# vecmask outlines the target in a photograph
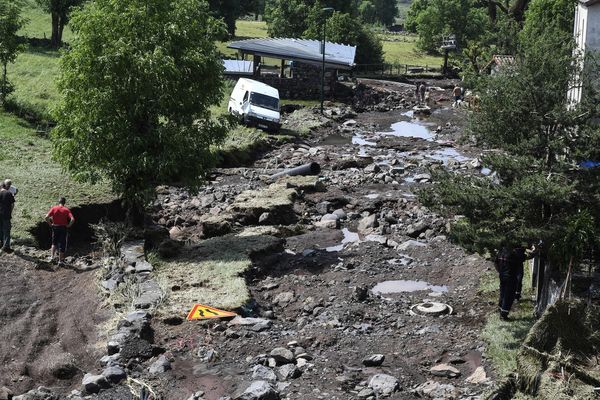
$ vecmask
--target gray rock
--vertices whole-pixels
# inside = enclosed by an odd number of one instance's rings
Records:
[[[328,213],[331,207],[332,203],[328,201],[324,201],[317,204],[316,205],[316,209],[319,214],[324,215]]]
[[[284,381],[297,378],[301,375],[301,373],[300,369],[298,369],[296,365],[292,364],[285,364],[277,369],[277,372],[281,379],[282,380]]]
[[[364,172],[367,173],[377,173],[381,171],[381,168],[376,164],[371,164],[364,168]]]
[[[198,391],[196,392],[190,396],[187,400],[202,400],[204,397],[205,392],[203,391]]]
[[[320,221],[322,222],[329,221],[337,221],[340,219],[338,215],[332,213],[330,214],[326,214],[322,216]]]
[[[452,378],[457,377],[461,375],[460,371],[454,367],[447,364],[440,364],[431,368],[430,371],[432,375],[436,376]]]
[[[278,393],[268,382],[264,381],[254,381],[243,393],[235,398],[235,400],[279,400],[280,398]]]
[[[439,400],[453,400],[458,398],[459,392],[456,387],[450,384],[443,384],[438,382],[432,381],[428,381],[414,389],[413,392],[419,395],[419,397],[429,398]]]
[[[258,219],[259,224],[263,225],[264,224],[268,224],[270,218],[270,214],[267,212],[263,212],[259,217],[259,221]]]
[[[9,400],[13,398],[13,392],[8,388],[4,386],[0,388],[0,400]]]
[[[102,374],[108,381],[112,383],[117,384],[123,380],[126,379],[127,375],[124,369],[118,366],[110,366],[105,369],[102,373]]]
[[[152,272],[153,271],[153,267],[152,266],[149,262],[145,261],[141,260],[143,261],[138,261],[135,266],[135,269],[136,273]]]
[[[390,375],[384,374],[375,374],[370,380],[368,386],[377,394],[381,396],[389,396],[399,389],[399,384],[398,380],[394,377]]]
[[[153,363],[151,365],[149,368],[149,372],[154,375],[166,372],[166,371],[171,369],[171,364],[169,360],[163,355],[160,355],[158,359]]]
[[[359,232],[363,233],[371,230],[379,225],[377,220],[377,216],[374,214],[364,218],[359,222],[358,229]]]
[[[253,368],[252,379],[255,380],[259,380],[271,382],[276,382],[277,380],[277,376],[273,370],[265,366],[261,365],[255,365]]]
[[[347,216],[346,212],[342,209],[338,209],[334,211],[333,212],[332,214],[336,215],[340,220],[344,220],[348,217]]]
[[[156,281],[152,279],[149,279],[139,285],[140,296],[135,299],[133,304],[136,309],[148,309],[153,307],[163,298],[163,293],[160,287]]]
[[[361,399],[366,399],[370,397],[374,397],[375,396],[375,392],[370,388],[364,388],[366,389],[362,389],[357,395],[358,398]]]
[[[275,296],[274,300],[273,298],[273,303],[277,305],[284,306],[294,301],[294,293],[292,292],[282,292]]]
[[[97,393],[101,390],[110,387],[110,383],[107,380],[105,376],[101,375],[95,375],[88,373],[83,377],[82,384],[83,387],[86,392],[91,394],[93,393]]]
[[[385,359],[385,355],[381,354],[375,354],[366,358],[362,361],[363,365],[364,365],[368,367],[379,366],[383,363]]]
[[[285,348],[275,348],[270,352],[270,356],[275,359],[278,365],[293,363],[295,360],[294,354],[289,350]]]
[[[330,229],[335,229],[339,228],[339,220],[326,220],[324,221],[319,221],[315,223],[315,226],[319,228]]]

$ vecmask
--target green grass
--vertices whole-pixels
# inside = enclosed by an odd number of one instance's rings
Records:
[[[535,322],[533,315],[533,303],[530,299],[532,292],[528,284],[531,279],[529,269],[526,265],[523,281],[523,300],[513,305],[508,321],[501,320],[496,310],[488,316],[487,321],[482,333],[482,337],[487,343],[486,356],[491,362],[499,379],[516,370],[516,357],[519,349],[529,331]],[[497,304],[499,287],[497,274],[493,271],[481,277],[480,292],[494,304]]]
[[[27,50],[19,55],[15,63],[9,66],[8,73],[8,77],[15,87],[15,91],[11,96],[12,101],[13,100],[23,109],[31,111],[44,119],[50,119],[50,108],[59,98],[59,94],[56,85],[56,79],[59,67],[59,53],[55,51],[38,48],[29,47]]]
[[[418,38],[414,35],[400,35],[380,34],[383,44],[383,48],[385,55],[385,62],[393,64],[404,64],[424,66],[439,67],[443,64],[443,58],[438,56],[429,55],[418,50],[416,43]]]
[[[38,135],[34,129],[18,118],[4,112],[0,111],[0,140],[3,145],[3,150],[0,160],[1,179],[10,178],[19,190],[13,216],[13,237],[20,239],[30,239],[29,229],[42,221],[50,206],[54,204],[59,195],[64,195],[68,200],[70,206],[100,202],[108,202],[114,198],[105,185],[93,185],[77,183],[70,178],[51,157],[51,144],[49,140]]]
[[[45,38],[50,39],[52,30],[51,25],[51,19],[50,14],[43,11],[37,4],[35,0],[16,0],[21,6],[22,16],[26,18],[28,22],[19,32],[20,35],[30,38],[37,38],[41,39]],[[63,42],[69,42],[74,35],[67,24],[63,32]]]
[[[273,248],[278,245],[279,239],[263,234],[259,231],[253,230],[237,235],[229,235],[205,240],[197,245],[186,247],[179,256],[172,260],[162,260],[158,262],[156,270],[157,278],[168,290],[167,299],[163,306],[164,312],[168,314],[174,313],[183,315],[189,311],[194,303],[199,303],[225,309],[234,309],[242,306],[250,300],[250,294],[246,284],[244,275],[252,265],[251,255]]]

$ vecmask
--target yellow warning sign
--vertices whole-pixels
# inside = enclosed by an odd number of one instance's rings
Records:
[[[187,320],[193,320],[210,319],[217,318],[232,317],[238,315],[235,313],[218,309],[208,306],[200,304],[195,304],[194,306],[187,316]]]

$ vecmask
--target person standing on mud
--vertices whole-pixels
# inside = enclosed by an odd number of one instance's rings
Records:
[[[424,103],[425,101],[425,97],[427,89],[427,86],[425,82],[422,82],[420,86],[419,87],[419,101],[420,103]]]
[[[454,107],[458,106],[460,100],[461,102],[462,100],[462,88],[458,85],[454,87],[453,92],[454,103],[453,104]]]
[[[522,284],[523,274],[524,269],[523,265],[525,261],[533,256],[532,254],[527,254],[526,249],[522,247],[513,248],[503,247],[496,257],[495,264],[496,269],[499,275],[500,285],[499,306],[500,318],[507,320],[518,289],[520,299],[520,292]]]
[[[11,221],[15,200],[13,194],[8,189],[4,183],[0,186],[0,242],[2,247],[1,249],[3,252],[10,253],[12,252],[10,236],[11,234]]]
[[[65,205],[67,200],[63,197],[59,198],[58,205],[52,207],[46,216],[45,220],[52,227],[52,243],[50,260],[52,261],[56,260],[56,254],[58,251],[58,266],[64,266],[64,261],[67,244],[68,229],[74,224],[75,220],[70,210]]]

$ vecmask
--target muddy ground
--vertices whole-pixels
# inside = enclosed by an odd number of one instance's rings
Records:
[[[328,104],[326,122],[307,136],[259,155],[251,167],[215,169],[208,184],[196,196],[174,187],[161,189],[151,214],[154,222],[170,230],[172,237],[191,244],[209,236],[202,215],[220,216],[243,190],[267,188],[266,175],[310,162],[320,163],[319,188],[300,190],[289,219],[277,220],[279,236],[285,240],[279,251],[253,256],[253,267],[246,277],[252,301],[237,311],[244,317],[260,318],[253,323],[249,320],[184,321],[181,315],[158,314],[151,320],[154,344],[152,356],[162,353],[171,368],[148,374],[148,365],[157,359],[128,361],[122,365],[136,382],[128,381],[129,387],[148,385],[161,399],[358,399],[393,398],[477,399],[493,380],[493,372],[485,357],[485,345],[479,337],[486,316],[494,307],[478,295],[479,279],[492,265],[477,255],[471,255],[448,241],[448,222],[418,204],[418,190],[432,183],[431,170],[443,168],[459,173],[491,175],[477,159],[481,151],[471,146],[465,127],[469,111],[450,107],[452,81],[431,90],[431,116],[414,115],[414,89],[411,85],[365,81],[378,99],[351,105]],[[1,354],[0,385],[19,393],[44,384],[63,396],[80,387],[84,372],[103,370],[99,358],[106,354],[107,322],[115,313],[106,307],[96,272],[65,270],[54,272],[36,269],[42,254],[29,255],[22,253],[0,257],[0,310]],[[114,399],[138,398],[127,387],[117,386],[91,398]],[[447,304],[446,313],[436,316],[414,312],[417,304],[433,302]],[[274,216],[267,212],[255,221],[238,221],[229,228],[237,233],[248,225],[273,225]],[[290,125],[323,120],[315,111],[303,110],[285,122]],[[267,381],[272,391],[263,395],[241,394],[252,382]]]
[[[249,168],[216,171],[203,197],[206,209],[223,209],[235,189],[265,187],[259,176],[312,161],[321,164],[320,178],[327,188],[324,192],[305,193],[295,206],[298,223],[309,227],[304,234],[286,237],[285,251],[256,259],[254,269],[248,278],[254,304],[248,315],[268,318],[274,322],[270,329],[259,332],[230,325],[226,322],[188,322],[175,326],[154,321],[158,341],[167,351],[174,368],[157,381],[168,398],[183,399],[201,389],[205,399],[217,399],[240,392],[261,375],[255,366],[269,363],[269,355],[275,348],[288,348],[297,354],[307,353],[297,378],[279,376],[277,388],[281,396],[290,399],[340,399],[375,398],[379,393],[368,388],[370,379],[378,373],[398,378],[398,386],[390,398],[477,398],[492,380],[484,377],[475,384],[465,382],[481,365],[489,375],[491,371],[484,358],[485,346],[479,336],[486,314],[493,308],[478,296],[479,277],[492,266],[478,255],[470,255],[447,240],[446,222],[420,206],[416,194],[421,186],[430,184],[429,170],[445,168],[466,173],[482,173],[477,157],[479,150],[461,143],[468,111],[451,109],[448,89],[435,92],[432,116],[416,117],[412,111],[412,86],[386,83],[384,88],[398,94],[398,105],[386,112],[368,111],[354,115],[343,109],[333,113],[341,117],[327,126],[316,130],[305,140],[284,145],[263,155]],[[411,314],[411,306],[428,300],[451,305],[453,314],[436,317]],[[324,215],[337,209],[346,214],[337,229],[315,227]],[[177,212],[181,213],[180,220],[186,220],[183,206],[180,210],[165,209],[156,217],[163,223],[176,226]],[[445,363],[456,369],[453,378],[434,376],[430,368]],[[365,366],[362,361],[375,353],[386,356],[381,366]],[[379,225],[361,231],[360,224],[367,215],[375,215]],[[392,293],[377,293],[376,286],[389,280]],[[171,191],[168,196],[171,202],[183,193]],[[183,228],[193,233],[196,226]]]

